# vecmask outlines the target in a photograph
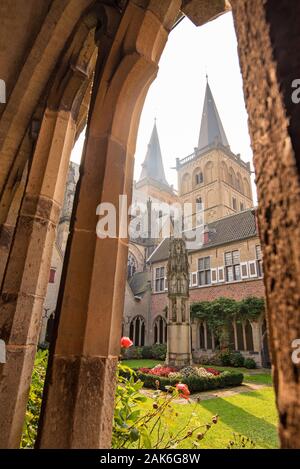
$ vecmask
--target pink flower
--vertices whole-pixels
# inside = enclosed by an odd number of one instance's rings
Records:
[[[188,399],[190,394],[190,392],[187,385],[186,384],[178,383],[176,384],[176,388],[179,393],[183,398]]]
[[[121,340],[121,347],[126,348],[132,347],[133,343],[129,337],[122,337]]]

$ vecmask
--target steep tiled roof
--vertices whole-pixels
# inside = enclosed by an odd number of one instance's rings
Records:
[[[194,252],[199,250],[221,245],[253,237],[258,235],[256,226],[255,211],[253,208],[239,213],[222,218],[207,225],[209,236],[208,234],[209,239],[203,246],[198,249],[194,249],[189,252]],[[148,262],[157,262],[168,259],[169,254],[169,238],[165,238],[148,259]]]
[[[169,186],[165,176],[160,146],[157,129],[156,122],[154,125],[148,147],[147,153],[143,164],[142,165],[142,170],[139,182],[145,179],[151,179],[160,183],[164,185]]]
[[[201,149],[207,147],[216,143],[220,143],[226,147],[230,147],[229,146],[226,135],[220,118],[218,112],[211,90],[209,85],[207,81],[202,116],[201,125],[198,144],[198,149]]]
[[[142,294],[146,291],[148,287],[148,283],[150,280],[150,272],[146,271],[147,272],[137,272],[133,275],[129,281],[129,285],[134,295],[137,296]]]

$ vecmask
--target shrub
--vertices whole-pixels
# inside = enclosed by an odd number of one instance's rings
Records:
[[[153,354],[152,358],[158,360],[164,361],[166,359],[167,347],[165,344],[156,344],[152,346],[152,354]]]
[[[131,347],[126,349],[122,349],[122,357],[125,359],[141,359],[142,357],[142,347],[132,346]]]
[[[142,349],[142,358],[146,359],[150,359],[153,358],[153,353],[152,346],[144,346]]]
[[[248,369],[255,369],[257,365],[256,364],[255,360],[251,358],[246,358],[248,359],[245,359],[244,363],[244,367]]]
[[[243,356],[240,352],[231,352],[230,357],[230,362],[231,366],[236,367],[240,367],[244,366],[245,360]]]
[[[191,392],[198,392],[215,389],[234,386],[239,386],[243,380],[243,374],[233,371],[225,371],[216,376],[214,375],[202,377],[201,376],[193,375],[182,377],[181,381],[183,384],[187,384]],[[156,389],[158,383],[161,390],[166,390],[168,386],[175,386],[178,381],[177,377],[175,378],[155,376],[150,374],[144,374],[139,371],[137,375],[140,380],[144,382],[144,387]]]
[[[48,356],[48,350],[38,350],[35,359],[30,389],[22,435],[21,444],[21,448],[33,448],[37,433],[38,424],[42,399],[43,389],[46,372]]]
[[[216,353],[210,357],[209,357],[207,362],[201,362],[205,365],[208,364],[206,365],[222,366],[222,361],[220,355],[222,354],[219,352],[217,353]]]
[[[158,360],[163,361],[166,359],[167,346],[164,344],[153,344],[155,345],[147,346],[143,346],[141,349],[141,357],[138,358],[150,359],[154,359]]]
[[[221,353],[220,352],[219,357],[222,366],[230,366],[231,364],[231,355],[230,351],[225,351]]]
[[[244,364],[245,360],[243,356],[240,352],[236,351],[233,352],[228,350],[229,351],[224,351],[219,354],[222,366],[227,366],[240,367],[244,366]]]

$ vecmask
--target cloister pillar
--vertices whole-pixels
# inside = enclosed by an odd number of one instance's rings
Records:
[[[282,448],[300,448],[300,366],[292,361],[293,341],[300,338],[300,171],[300,138],[299,131],[300,113],[299,90],[300,52],[300,31],[299,26],[300,2],[287,0],[231,0],[235,26],[237,35],[239,56],[243,78],[244,91],[249,118],[249,127],[254,157],[259,207],[258,216],[263,255],[264,273],[267,301],[267,319],[277,407],[279,414],[279,432]]]
[[[48,282],[52,250],[55,237],[55,231],[63,199],[65,183],[71,150],[74,142],[75,126],[70,112],[62,111],[53,111],[46,109],[31,167],[25,195],[23,200],[1,289],[0,308],[0,336],[6,343],[7,363],[0,365],[0,425],[5,431],[0,432],[0,448],[18,448],[22,429],[39,329],[42,309]]]
[[[97,217],[96,210],[100,202],[109,202],[119,210],[119,195],[127,193],[130,204],[133,176],[133,166],[136,136],[140,114],[146,93],[157,72],[157,64],[171,28],[179,11],[180,0],[167,0],[163,2],[153,1],[129,1],[117,31],[111,48],[105,60],[101,57],[101,67],[97,67],[80,178],[74,209],[74,218],[71,224],[57,309],[57,327],[55,344],[48,372],[37,446],[43,448],[110,448],[113,412],[115,372],[119,354],[128,251],[126,233],[120,237],[100,239],[96,234]]]

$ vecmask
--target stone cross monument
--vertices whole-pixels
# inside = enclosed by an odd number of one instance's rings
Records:
[[[167,273],[168,289],[168,298],[167,355],[166,361],[168,365],[181,366],[192,364],[191,345],[190,318],[189,293],[189,270],[188,259],[185,242],[182,238],[172,238],[170,242],[169,256]]]

